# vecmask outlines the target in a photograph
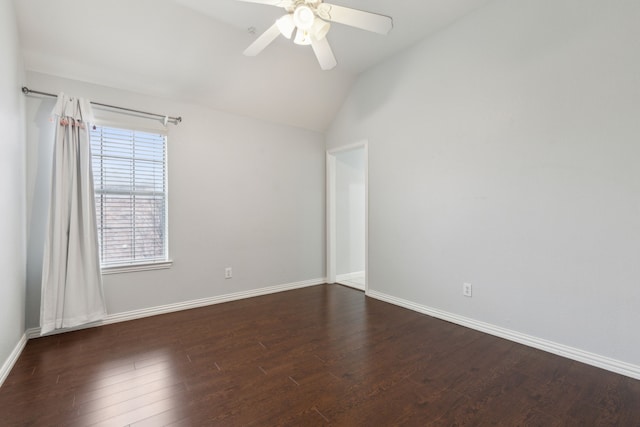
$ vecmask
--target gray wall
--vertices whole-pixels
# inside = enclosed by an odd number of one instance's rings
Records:
[[[640,287],[640,142],[640,48],[640,2],[633,0],[547,0],[531,1],[497,0],[422,43],[361,75],[326,137],[329,149],[369,139],[369,266],[369,289],[412,302],[640,366],[640,346],[638,338]],[[474,285],[473,298],[462,297],[463,281]]]
[[[17,31],[12,1],[0,0],[0,129],[2,133],[0,140],[0,201],[1,205],[0,222],[0,368],[5,363],[25,332],[25,206],[25,149],[24,126],[24,104],[20,88],[23,81],[22,60],[19,52]]]
[[[103,276],[108,313],[113,314],[253,290],[266,287],[324,278],[324,174],[325,160],[323,135],[314,132],[262,122],[189,104],[184,104],[31,72],[26,75],[30,87],[55,93],[61,91],[97,101],[184,117],[183,123],[177,126],[169,125],[168,159],[169,167],[169,235],[170,255],[174,262],[172,269]],[[29,242],[28,275],[28,327],[36,327],[39,321],[41,265],[43,234],[49,188],[51,146],[54,128],[48,119],[54,100],[29,96],[27,103],[28,138],[28,213],[33,235]],[[136,121],[128,116],[108,115],[96,109],[96,116],[112,120]],[[227,265],[233,267],[233,280],[224,280],[224,269]],[[153,121],[146,120],[138,122],[145,128],[157,126]]]

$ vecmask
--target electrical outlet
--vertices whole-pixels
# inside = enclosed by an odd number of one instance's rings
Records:
[[[463,296],[468,297],[472,297],[472,285],[469,283],[464,283],[463,286]]]
[[[226,269],[225,267],[225,279],[231,279],[232,277],[232,269],[231,267],[227,267]]]

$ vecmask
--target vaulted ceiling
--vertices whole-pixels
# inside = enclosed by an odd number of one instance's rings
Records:
[[[15,0],[22,48],[27,69],[106,86],[194,103],[246,116],[318,131],[325,130],[340,107],[358,74],[429,36],[484,4],[487,0],[330,0],[334,4],[383,14],[393,17],[394,27],[389,35],[384,36],[333,23],[328,37],[339,65],[331,71],[321,71],[310,46],[298,46],[281,37],[257,57],[244,57],[241,52],[262,32],[284,13],[283,8],[232,0]]]

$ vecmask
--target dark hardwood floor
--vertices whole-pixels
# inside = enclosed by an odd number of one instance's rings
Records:
[[[341,426],[444,425],[556,426],[640,426],[640,382],[365,297],[363,293],[337,285],[325,285],[30,340],[0,391],[0,426],[215,426],[330,425]]]

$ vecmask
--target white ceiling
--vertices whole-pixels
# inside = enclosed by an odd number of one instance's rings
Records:
[[[388,15],[394,19],[394,28],[387,37],[338,24],[333,24],[328,37],[339,65],[331,71],[321,71],[310,47],[297,45],[281,37],[257,57],[244,57],[241,52],[285,11],[279,7],[229,0],[15,0],[19,28],[26,69],[156,96],[191,102],[238,114],[318,131],[324,131],[337,112],[356,76],[361,72],[448,25],[489,0],[332,0],[335,4]],[[256,35],[246,31],[255,26]],[[47,91],[47,87],[33,89]]]

